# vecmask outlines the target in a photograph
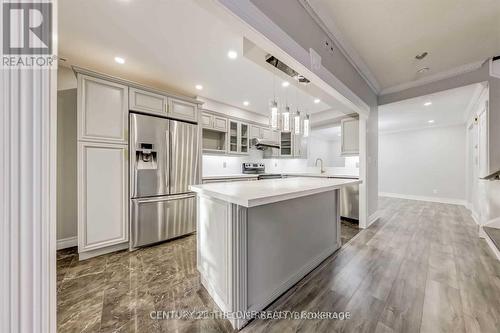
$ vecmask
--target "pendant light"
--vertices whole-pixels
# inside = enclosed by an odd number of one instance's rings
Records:
[[[290,109],[288,103],[288,89],[287,92],[285,94],[285,101],[286,105],[284,111],[283,111],[281,116],[282,118],[282,122],[281,127],[282,131],[286,132],[290,132]]]
[[[272,129],[277,129],[278,127],[278,104],[276,100],[275,87],[275,76],[273,73],[273,100],[270,104],[271,116],[271,125]]]
[[[308,114],[307,113],[306,117],[303,122],[304,127],[303,134],[304,137],[308,137],[309,136],[310,124],[310,115]]]
[[[297,109],[296,108],[296,113],[294,117],[294,133],[295,135],[299,135],[300,133],[300,118],[299,103],[298,88],[296,91],[295,97]]]
[[[301,131],[300,127],[300,112],[297,108],[297,110],[296,114],[294,118],[294,123],[295,135],[300,135]]]
[[[290,109],[288,105],[285,108],[284,112],[282,114],[282,131],[286,132],[290,132]]]

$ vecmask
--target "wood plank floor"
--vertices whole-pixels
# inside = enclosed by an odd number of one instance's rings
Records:
[[[478,238],[478,231],[467,210],[460,206],[380,197],[382,216],[378,222],[362,232],[336,255],[328,260],[270,307],[274,310],[323,311],[351,311],[351,319],[342,321],[324,320],[289,321],[253,321],[242,331],[247,332],[452,332],[500,332],[500,263],[494,257],[484,240]]]
[[[380,198],[381,219],[369,228],[363,231],[270,306],[268,310],[313,311],[350,311],[350,320],[253,320],[241,332],[484,332],[499,332],[500,322],[500,262],[496,260],[484,240],[478,238],[477,228],[466,209],[460,206],[395,199]],[[217,308],[199,282],[195,261],[195,237],[191,236],[171,242],[133,252],[121,252],[81,262],[77,261],[71,251],[59,253],[58,266],[58,318],[59,332],[232,332],[229,323],[222,319],[199,320],[151,320],[150,313],[154,310],[216,310]]]

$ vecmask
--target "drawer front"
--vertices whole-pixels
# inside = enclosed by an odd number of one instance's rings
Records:
[[[167,98],[161,95],[133,88],[130,88],[129,93],[129,101],[130,109],[136,111],[140,111],[149,113],[153,113],[165,115],[166,113],[166,106]]]
[[[169,196],[131,200],[131,247],[133,248],[166,240],[194,232],[196,229],[196,198],[193,194],[185,196]]]
[[[218,116],[214,116],[213,121],[213,128],[219,130],[223,131],[227,131],[227,122],[228,122],[227,118],[219,117]]]

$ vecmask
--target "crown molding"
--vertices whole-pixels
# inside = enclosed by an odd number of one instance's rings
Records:
[[[376,95],[380,94],[381,89],[380,85],[365,63],[356,51],[344,37],[336,25],[332,21],[332,26],[328,27],[317,13],[309,2],[309,0],[298,0],[299,2],[313,19],[333,42],[336,46],[365,81]]]
[[[445,79],[453,77],[462,74],[468,73],[478,69],[484,64],[486,60],[479,61],[467,64],[434,74],[420,79],[404,83],[383,89],[380,93],[380,95],[384,95],[399,92],[408,89],[413,88]]]

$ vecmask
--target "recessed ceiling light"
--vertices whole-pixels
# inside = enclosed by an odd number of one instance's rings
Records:
[[[282,86],[285,87],[287,87],[291,84],[287,81],[283,81],[285,82],[282,82]]]
[[[243,104],[245,106],[249,106],[250,102],[249,104],[249,101],[244,101]]]
[[[430,70],[430,68],[428,67],[424,67],[417,70],[419,71],[416,71],[420,74],[424,73]]]
[[[124,64],[125,63],[125,59],[121,57],[118,57],[118,56],[114,58],[115,62],[116,62],[120,64]]]
[[[434,123],[436,121],[432,120],[428,120],[428,123]]]
[[[432,102],[430,101],[427,102],[426,103],[425,101],[424,106],[428,106],[432,105]]]
[[[198,90],[202,90],[203,88],[203,86],[199,84],[198,84],[194,87]]]
[[[315,98],[317,99],[314,99],[314,103],[316,104],[320,103],[321,100],[319,98]]]
[[[238,55],[236,51],[232,50],[229,50],[227,54],[228,58],[232,59],[236,59]]]

